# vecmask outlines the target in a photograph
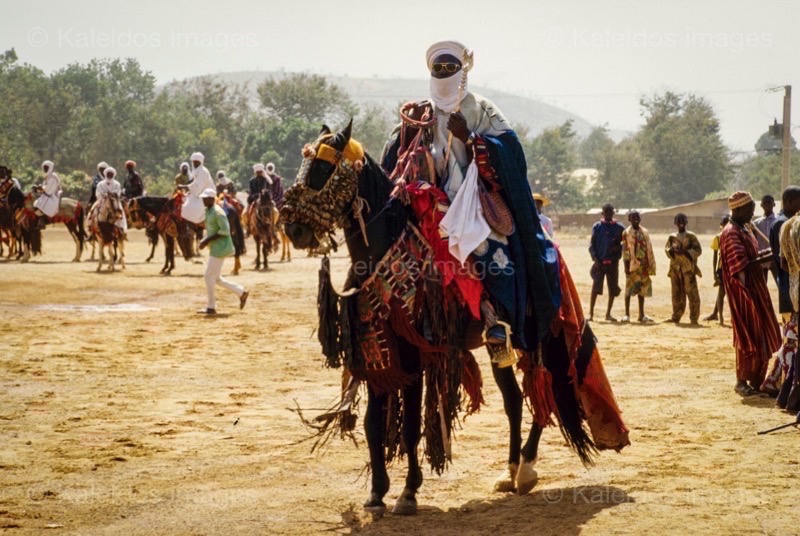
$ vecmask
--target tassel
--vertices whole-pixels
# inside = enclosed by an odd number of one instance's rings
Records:
[[[340,368],[341,362],[338,341],[338,330],[339,317],[338,298],[335,293],[331,282],[330,261],[326,255],[322,260],[319,272],[318,298],[317,302],[319,318],[318,339],[322,347],[322,352],[326,359],[326,366],[333,368]]]
[[[468,399],[467,410],[467,416],[479,411],[481,405],[485,404],[482,392],[483,383],[480,368],[473,354],[466,350],[462,355],[461,385]]]
[[[536,423],[542,428],[555,425],[550,415],[557,413],[557,405],[553,394],[552,377],[551,373],[541,364],[536,364],[530,376],[530,382],[526,387],[526,394],[532,407]]]

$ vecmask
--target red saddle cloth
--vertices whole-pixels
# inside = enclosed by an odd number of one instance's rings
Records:
[[[461,305],[466,305],[472,315],[476,319],[480,319],[480,302],[483,289],[481,281],[475,276],[472,264],[469,260],[464,266],[449,252],[448,239],[439,229],[439,224],[444,217],[450,204],[448,197],[441,189],[424,181],[418,181],[407,185],[406,190],[410,200],[410,205],[417,219],[419,231],[432,247],[435,266],[443,278],[442,285],[446,292],[452,292],[452,296],[456,297]]]

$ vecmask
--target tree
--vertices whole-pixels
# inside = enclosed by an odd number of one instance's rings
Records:
[[[343,88],[328,82],[324,76],[305,73],[293,73],[279,79],[268,79],[258,86],[257,90],[262,106],[270,116],[279,120],[297,119],[310,123],[321,123],[327,121],[334,123],[340,123],[356,115],[357,109]]]
[[[583,167],[594,168],[600,169],[605,154],[613,148],[615,144],[608,134],[609,130],[606,123],[605,125],[594,127],[587,138],[581,141],[578,146],[578,152],[580,163]]]
[[[571,176],[577,161],[577,153],[575,140],[576,134],[572,127],[572,121],[568,120],[560,126],[546,129],[536,137],[531,140],[521,140],[528,165],[528,178],[533,190],[544,193],[561,208],[571,209],[580,208],[585,204],[580,186]]]
[[[780,199],[782,192],[781,188],[782,174],[782,154],[767,153],[754,156],[744,161],[739,170],[736,183],[739,187],[750,192],[757,200],[767,194],[773,195],[776,199]],[[800,184],[800,151],[792,150],[792,165],[790,169],[790,183],[795,185]]]
[[[653,207],[656,203],[652,186],[655,174],[652,162],[642,152],[639,140],[635,138],[628,138],[598,155],[600,165],[598,183],[591,195],[595,205],[600,205],[604,203],[611,203],[618,207],[636,208]]]
[[[727,159],[727,151],[719,134],[719,123],[710,104],[703,99],[690,94],[684,95],[667,92],[662,95],[657,94],[649,98],[642,98],[640,102],[646,122],[640,133],[642,142],[642,153],[653,162],[657,197],[666,205],[679,204],[703,199],[708,193],[726,188],[733,175]]]

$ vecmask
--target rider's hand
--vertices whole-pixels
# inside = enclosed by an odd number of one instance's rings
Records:
[[[448,130],[452,133],[454,137],[466,144],[470,134],[466,119],[461,112],[454,112],[450,114],[447,125]]]

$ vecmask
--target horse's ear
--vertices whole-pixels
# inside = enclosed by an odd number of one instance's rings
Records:
[[[319,136],[328,135],[332,134],[330,129],[327,125],[323,124],[321,130],[319,134]]]
[[[353,119],[351,117],[349,122],[345,128],[341,133],[344,137],[345,141],[345,144],[349,142],[351,138],[352,128]]]

